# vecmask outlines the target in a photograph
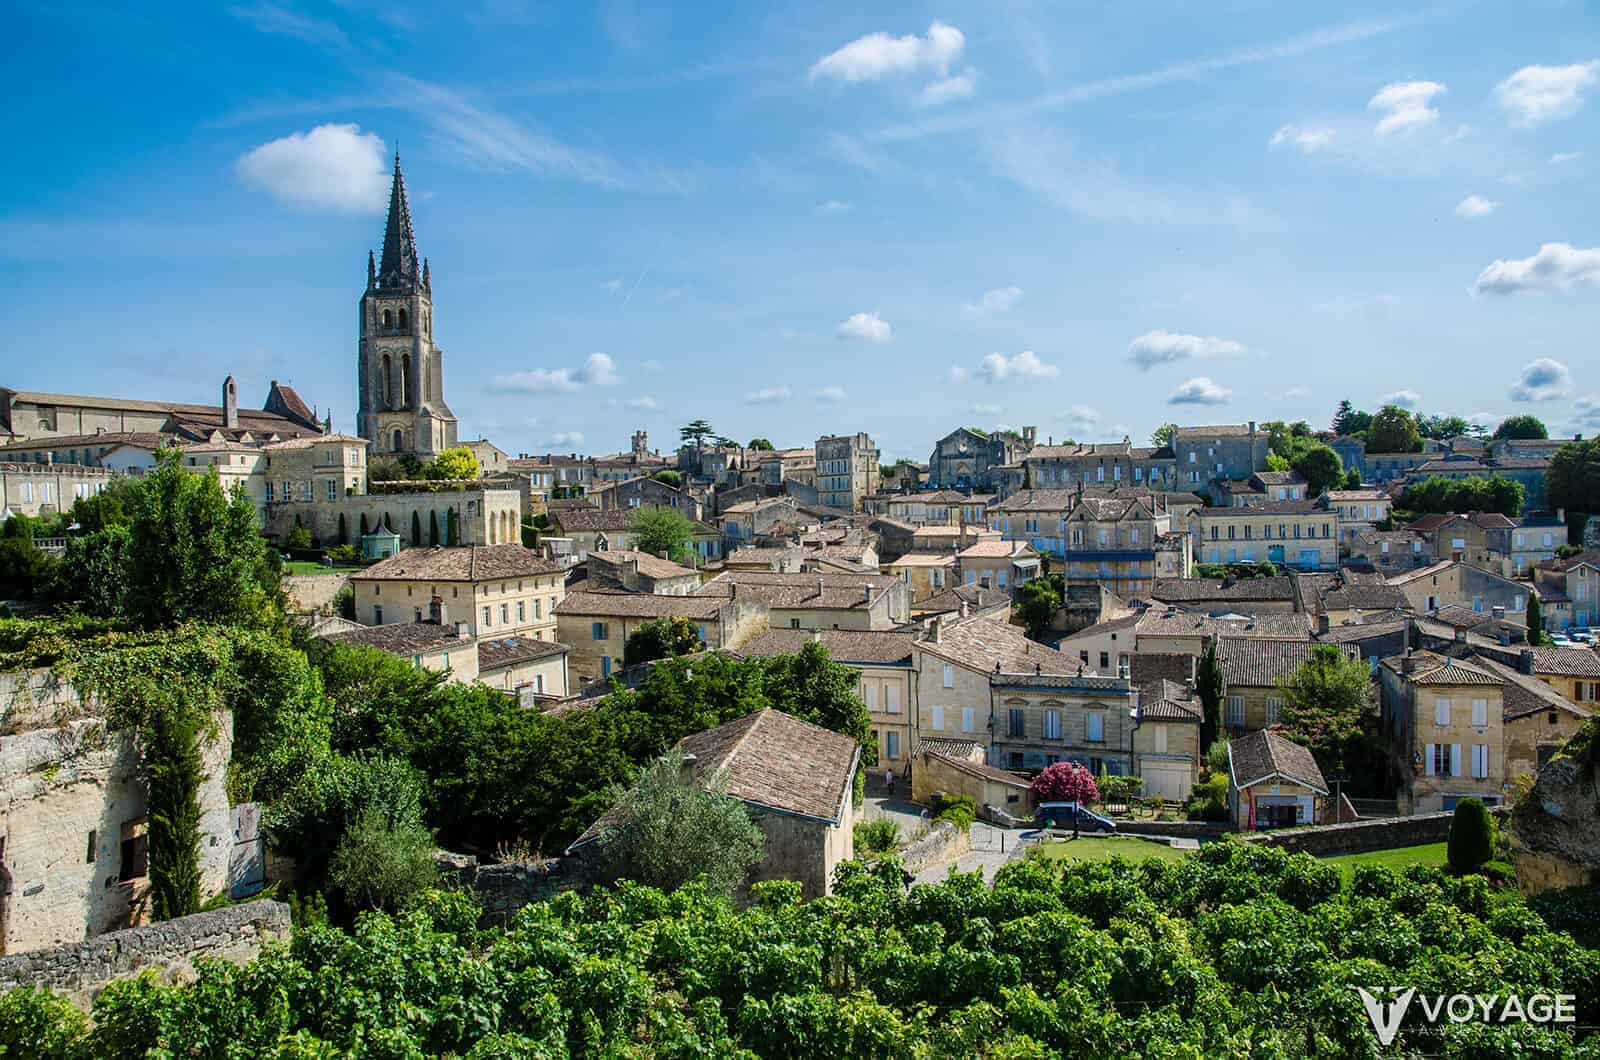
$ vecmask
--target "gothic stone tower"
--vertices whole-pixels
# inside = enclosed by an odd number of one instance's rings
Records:
[[[457,444],[457,422],[443,398],[442,352],[433,342],[430,270],[426,261],[419,263],[399,159],[397,152],[381,258],[375,262],[369,251],[367,287],[360,300],[358,369],[359,391],[358,430],[377,454],[409,453],[425,459]]]

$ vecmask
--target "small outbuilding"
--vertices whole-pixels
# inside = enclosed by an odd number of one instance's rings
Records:
[[[1235,827],[1241,832],[1322,823],[1329,792],[1326,780],[1309,750],[1268,730],[1258,730],[1228,743],[1230,779],[1229,798],[1230,815]]]

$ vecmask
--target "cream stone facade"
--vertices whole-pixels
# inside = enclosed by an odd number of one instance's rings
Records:
[[[555,640],[557,625],[555,609],[565,595],[565,569],[518,545],[408,549],[351,576],[358,622],[369,625],[434,621],[447,626],[462,621],[473,638],[519,634],[537,640]]]
[[[913,607],[956,585],[956,556],[928,553],[907,553],[880,566],[882,573],[902,579],[906,585]]]
[[[1339,541],[1337,512],[1323,508],[1315,501],[1266,502],[1246,507],[1208,507],[1195,510],[1189,518],[1196,563],[1271,563],[1300,570],[1332,570],[1338,565]]]
[[[1399,794],[1400,810],[1409,814],[1451,810],[1462,797],[1477,797],[1493,806],[1502,803],[1508,794],[1505,747],[1503,679],[1481,663],[1421,652],[1383,659],[1378,672],[1383,690],[1383,720],[1403,779]]]
[[[281,542],[296,525],[305,526],[324,547],[340,543],[341,526],[349,544],[357,543],[364,524],[369,530],[385,525],[400,535],[403,546],[433,547],[433,527],[438,527],[438,545],[446,547],[453,512],[458,546],[520,544],[520,495],[517,490],[476,486],[445,489],[405,489],[404,484],[384,483],[378,491],[341,497],[333,501],[324,499],[282,501],[280,489],[267,507],[266,532]]]
[[[20,514],[32,517],[68,510],[77,499],[92,497],[103,491],[116,477],[114,473],[102,468],[71,465],[0,463],[0,521],[12,514]]]
[[[558,641],[571,648],[568,667],[573,681],[579,684],[608,676],[623,667],[626,641],[641,625],[660,618],[681,617],[693,622],[706,649],[736,648],[768,629],[769,612],[764,602],[750,593],[733,597],[671,596],[623,592],[576,591],[570,592],[556,609]]]

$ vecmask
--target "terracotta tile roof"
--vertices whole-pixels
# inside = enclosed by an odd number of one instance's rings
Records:
[[[1137,687],[1162,679],[1182,685],[1194,678],[1197,659],[1193,656],[1185,653],[1136,652],[1130,653],[1130,678]]]
[[[977,741],[956,738],[938,737],[925,737],[918,742],[918,751],[938,754],[942,756],[965,760],[975,752],[982,752],[984,745]]]
[[[1331,625],[1328,632],[1315,634],[1317,640],[1324,643],[1353,644],[1401,633],[1406,627],[1408,619],[1406,615],[1388,612],[1381,615],[1362,616],[1367,620],[1357,623],[1339,623]]]
[[[739,648],[739,654],[749,657],[763,657],[784,654],[796,654],[814,640],[820,642],[834,660],[845,663],[880,665],[910,665],[917,636],[914,631],[853,631],[841,630],[811,631],[791,629],[775,629],[748,641]]]
[[[1261,730],[1231,741],[1228,746],[1231,777],[1236,787],[1247,787],[1276,775],[1324,794],[1328,792],[1327,782],[1310,752],[1304,747],[1267,730]]]
[[[368,440],[356,436],[340,434],[325,434],[293,438],[260,446],[263,450],[270,452],[307,449],[317,444],[328,443],[342,443],[357,444],[364,447],[371,445]]]
[[[961,551],[959,557],[967,559],[990,558],[1013,558],[1033,553],[1032,547],[1024,541],[987,540],[978,542]]]
[[[885,568],[898,567],[938,567],[953,566],[956,559],[955,555],[946,553],[917,553],[913,552],[889,559],[880,559],[880,566]]]
[[[1600,549],[1590,549],[1563,559],[1556,559],[1543,562],[1538,565],[1539,569],[1566,572],[1583,565],[1600,567]]]
[[[1228,687],[1274,688],[1280,680],[1289,678],[1312,657],[1314,649],[1323,646],[1314,642],[1264,640],[1232,637],[1222,637],[1218,650]],[[1352,648],[1343,648],[1349,658],[1358,658],[1358,652]]]
[[[586,562],[618,568],[630,561],[636,563],[639,573],[654,579],[669,579],[697,575],[694,570],[646,552],[628,549],[590,552]]]
[[[851,790],[860,747],[852,738],[768,708],[680,740],[677,749],[695,756],[694,769],[697,781],[707,782],[715,775],[729,795],[755,805],[809,817],[836,824]]]
[[[1507,517],[1499,513],[1469,512],[1471,513],[1449,513],[1425,515],[1408,525],[1406,529],[1424,533],[1431,533],[1458,521],[1468,522],[1481,529],[1490,530],[1510,529],[1518,525]]]
[[[1078,491],[1074,489],[1032,489],[1017,491],[999,503],[991,506],[991,510],[1001,513],[1027,511],[1070,511],[1076,503]]]
[[[1308,480],[1298,472],[1293,470],[1285,471],[1262,471],[1256,472],[1251,476],[1251,480],[1264,486],[1278,486],[1301,485],[1306,484]]]
[[[1173,437],[1178,438],[1215,437],[1248,437],[1252,432],[1248,424],[1231,424],[1206,426],[1178,427]]]
[[[1141,611],[1126,615],[1101,621],[1060,638],[1062,643],[1067,643],[1080,638],[1090,638],[1104,634],[1134,627],[1144,615]]]
[[[1589,648],[1546,646],[1532,649],[1535,654],[1534,669],[1536,674],[1543,674],[1591,678],[1600,676],[1600,654]]]
[[[1008,623],[980,617],[940,619],[938,643],[926,638],[919,645],[924,651],[983,673],[1034,674],[1037,666],[1043,674],[1059,676],[1076,676],[1081,668],[1078,660],[1059,651],[1029,640],[1021,629]]]
[[[1295,597],[1293,579],[1286,575],[1271,577],[1236,579],[1176,578],[1158,578],[1153,580],[1148,596],[1152,600],[1175,603],[1218,600],[1237,603],[1271,601],[1293,601]]]
[[[88,446],[102,446],[109,447],[119,444],[123,444],[155,449],[166,444],[172,436],[156,432],[108,432],[101,434],[73,435],[35,438],[0,445],[0,452],[24,450],[44,450],[54,448],[76,448]]]
[[[1392,576],[1387,579],[1389,585],[1403,585],[1422,578],[1442,573],[1455,565],[1457,561],[1450,559],[1436,562],[1427,566],[1404,572]]]
[[[1336,502],[1380,501],[1389,500],[1389,495],[1380,489],[1358,489],[1356,490],[1328,490],[1327,495],[1330,501]]]
[[[465,645],[471,642],[457,635],[454,627],[425,622],[411,622],[372,626],[326,634],[322,638],[330,642],[350,646],[375,648],[399,656],[411,656]]]
[[[903,583],[891,575],[846,573],[788,572],[757,570],[727,570],[698,588],[693,595],[700,598],[725,599],[734,595],[733,587],[737,584],[739,597],[749,595],[766,602],[770,608],[783,610],[802,609],[834,610],[866,608]]]
[[[564,536],[576,532],[609,531],[620,531],[630,529],[635,509],[617,509],[602,511],[595,509],[568,509],[552,511],[551,518]]]
[[[1345,570],[1330,574],[1301,575],[1299,583],[1303,592],[1309,587],[1318,611],[1378,611],[1401,610],[1410,607],[1410,601],[1400,589],[1388,583],[1383,576],[1374,572],[1358,572]]]
[[[1309,617],[1301,613],[1264,613],[1217,617],[1171,608],[1152,607],[1143,614],[1136,628],[1139,636],[1176,636],[1183,637],[1206,636],[1222,636],[1296,640],[1310,640]]]
[[[1166,679],[1158,679],[1140,685],[1141,693],[1139,715],[1141,720],[1178,721],[1200,723],[1203,717],[1203,706],[1197,695],[1187,685]]]
[[[479,640],[477,650],[480,672],[497,669],[505,666],[563,655],[570,651],[569,646],[552,641],[544,641],[526,637],[512,636]]]
[[[722,605],[720,599],[695,596],[670,596],[645,593],[577,590],[568,592],[553,611],[556,615],[638,618],[681,617],[693,620],[715,619]]]
[[[1327,514],[1317,499],[1304,499],[1302,500],[1264,501],[1245,507],[1223,507],[1205,506],[1196,510],[1195,514],[1203,518],[1210,517],[1258,516],[1267,515],[1292,515]]]
[[[479,581],[562,573],[566,568],[519,544],[410,548],[350,576],[353,581],[379,580]]]
[[[1492,686],[1502,684],[1500,676],[1475,660],[1457,659],[1431,652],[1413,652],[1411,657],[1415,662],[1415,670],[1408,675],[1403,670],[1404,656],[1393,656],[1383,659],[1381,665],[1414,684],[1441,686],[1462,686],[1467,685]]]
[[[1474,657],[1474,661],[1499,675],[1504,683],[1504,720],[1510,721],[1549,710],[1556,710],[1581,718],[1590,717],[1590,711],[1573,703],[1545,682],[1534,676],[1522,674],[1514,667],[1482,655]]]
[[[945,613],[958,612],[962,603],[966,603],[970,611],[976,613],[1003,606],[1009,610],[1010,598],[1006,591],[972,584],[958,586],[935,595],[913,606],[916,611],[924,613]]]
[[[930,741],[925,741],[919,747],[919,752],[929,757],[938,758],[944,766],[973,777],[1025,790],[1030,789],[1030,782],[1019,775],[985,764],[926,747]]]

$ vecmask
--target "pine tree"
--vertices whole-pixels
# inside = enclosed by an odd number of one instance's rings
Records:
[[[1344,435],[1348,433],[1350,421],[1354,413],[1353,404],[1346,398],[1340,402],[1330,426],[1331,431],[1336,435]]]

